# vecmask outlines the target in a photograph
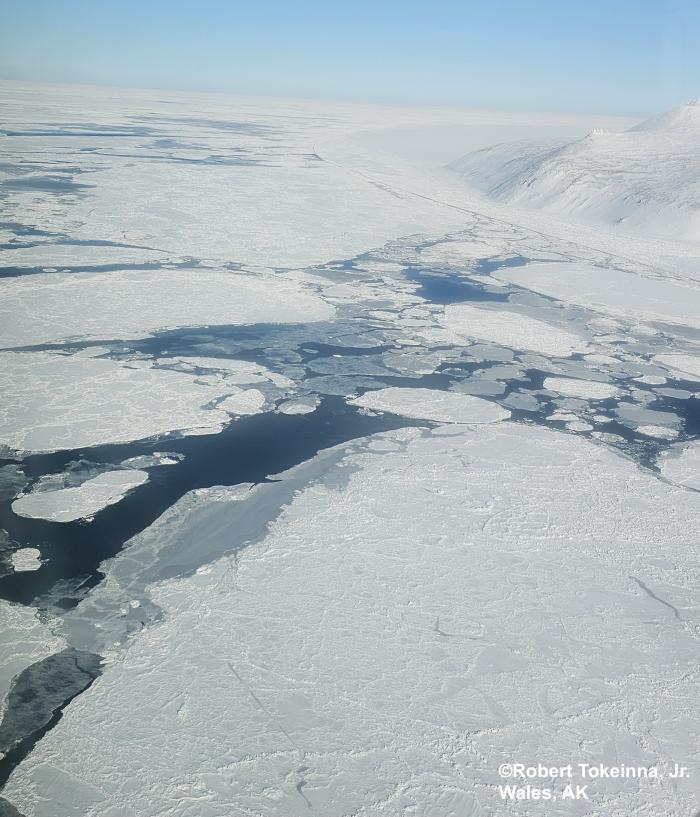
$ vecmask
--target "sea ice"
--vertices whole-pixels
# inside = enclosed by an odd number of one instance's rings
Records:
[[[700,442],[696,440],[689,443],[676,445],[668,449],[661,457],[659,464],[662,475],[671,482],[700,491]]]
[[[679,433],[677,429],[658,425],[648,424],[637,426],[636,431],[645,436],[670,440],[675,439]]]
[[[230,396],[218,403],[217,408],[222,409],[232,414],[239,415],[251,415],[259,413],[265,404],[266,400],[265,395],[257,389],[247,389]]]
[[[335,309],[297,282],[282,275],[173,269],[103,273],[38,274],[0,280],[0,346],[5,348],[51,343],[73,339],[125,339],[142,337],[163,330],[187,326],[311,322],[333,318]]]
[[[566,428],[571,431],[578,432],[587,432],[593,430],[593,426],[586,422],[577,420],[566,423]]]
[[[50,451],[72,449],[112,442],[122,442],[150,437],[176,431],[214,433],[230,421],[229,414],[222,409],[205,407],[212,401],[232,392],[223,380],[208,385],[192,374],[147,365],[135,369],[127,361],[37,352],[0,352],[0,385],[4,398],[0,408],[0,443],[21,451]]]
[[[569,263],[552,262],[543,264],[529,264],[524,267],[499,269],[492,274],[502,280],[566,302],[579,305],[609,314],[639,320],[653,320],[696,327],[700,327],[700,286],[689,280],[671,280],[662,276],[655,277],[578,262]]]
[[[455,336],[456,341],[469,338],[495,343],[512,349],[533,351],[545,355],[557,357],[568,357],[577,352],[585,352],[588,346],[584,338],[559,327],[516,312],[491,309],[465,304],[454,304],[446,306],[444,314],[440,319],[441,324]]]
[[[92,517],[97,512],[110,505],[117,503],[130,491],[148,480],[148,472],[129,469],[108,471],[84,482],[79,486],[53,490],[31,492],[21,496],[12,502],[12,510],[19,516],[44,519],[56,522],[65,522]]]
[[[35,548],[21,548],[13,552],[11,559],[12,565],[15,572],[34,571],[39,569],[41,565],[41,553],[39,549]]]
[[[557,377],[547,377],[544,381],[543,386],[545,389],[569,396],[583,399],[596,400],[602,400],[614,397],[620,394],[620,390],[612,384],[596,381],[578,380],[580,379]]]
[[[653,356],[653,362],[661,365],[671,370],[671,372],[682,379],[689,380],[695,382],[700,382],[700,356],[685,354],[672,353],[670,354],[662,354]]]
[[[306,414],[314,412],[317,406],[317,401],[310,403],[289,400],[291,401],[286,401],[278,405],[277,410],[285,414]]]
[[[369,409],[383,411],[410,417],[448,423],[493,423],[510,417],[510,412],[502,408],[498,404],[465,394],[422,388],[405,388],[391,387],[368,392],[356,398],[351,398],[348,402],[354,405]]]
[[[699,513],[699,495],[664,482],[602,446],[539,427],[504,424],[451,427],[451,435],[382,436],[399,443],[398,450],[356,450],[320,480],[296,494],[262,541],[191,576],[152,585],[149,593],[163,614],[63,714],[62,719],[13,773],[3,794],[31,817],[70,817],[83,813],[185,816],[196,798],[212,817],[243,813],[278,817],[365,814],[511,815],[514,807],[498,797],[498,764],[533,757],[544,744],[557,764],[580,763],[583,744],[588,762],[617,764],[624,745],[626,764],[665,767],[670,758],[692,759],[700,709],[690,673],[697,651],[692,614],[698,599],[687,535]],[[596,809],[602,814],[690,814],[695,806],[694,783],[664,779],[595,780]],[[546,817],[571,817],[570,802],[547,802]]]
[[[613,411],[622,421],[630,424],[634,427],[642,427],[652,431],[653,435],[658,436],[660,427],[667,434],[671,433],[675,436],[682,423],[682,418],[671,412],[649,409],[642,405],[638,405],[626,402],[620,402]]]
[[[473,261],[489,258],[503,252],[503,244],[493,243],[477,240],[452,240],[429,245],[420,251],[420,263],[434,268],[443,265],[452,265],[462,267]]]
[[[120,464],[127,468],[138,469],[142,469],[176,464],[184,459],[184,455],[173,452],[162,452],[154,451],[152,455],[141,455],[123,460]]]
[[[1,259],[3,267],[19,268],[82,267],[123,264],[127,266],[132,264],[145,265],[167,261],[165,253],[145,248],[107,245],[87,245],[79,243],[71,244],[46,243],[37,245],[4,250]]]

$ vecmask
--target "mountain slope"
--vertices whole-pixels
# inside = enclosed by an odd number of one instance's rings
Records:
[[[700,102],[694,102],[648,120],[622,133],[594,131],[584,138],[570,143],[522,142],[498,145],[469,154],[448,165],[479,191],[498,200],[529,208],[541,208],[563,216],[591,223],[605,223],[660,236],[700,241]]]

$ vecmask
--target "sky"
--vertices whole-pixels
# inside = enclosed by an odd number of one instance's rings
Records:
[[[213,91],[423,105],[521,110],[647,115],[700,97],[700,0],[485,0],[481,2],[366,0],[250,0],[244,2],[217,0],[110,0],[0,0],[0,78],[151,88]]]

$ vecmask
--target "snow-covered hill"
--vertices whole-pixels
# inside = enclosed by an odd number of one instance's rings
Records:
[[[700,240],[700,100],[655,117],[621,133],[594,131],[584,138],[573,142],[521,142],[499,145],[470,153],[448,165],[480,191],[498,200],[530,208],[541,208],[586,222],[611,224],[656,235],[696,241]]]

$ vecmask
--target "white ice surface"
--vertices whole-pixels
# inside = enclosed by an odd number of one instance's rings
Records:
[[[219,408],[237,415],[251,415],[259,413],[265,404],[265,395],[257,389],[247,389],[226,398],[218,404]]]
[[[387,412],[404,416],[441,422],[466,424],[477,423],[491,423],[506,419],[510,416],[510,412],[495,403],[469,395],[423,388],[408,388],[390,387],[374,391],[369,391],[358,397],[352,398],[347,402],[360,407]]]
[[[11,558],[12,565],[15,572],[35,571],[39,569],[41,565],[41,553],[39,549],[35,548],[20,548],[12,553]]]
[[[669,369],[677,376],[683,379],[700,382],[700,356],[676,353],[655,355],[652,362],[660,364]]]
[[[561,328],[516,312],[485,308],[460,303],[448,305],[440,319],[442,326],[455,336],[455,340],[464,339],[472,339],[491,342],[517,350],[533,351],[542,354],[557,357],[568,357],[577,352],[581,352],[587,350],[587,344],[584,338]]]
[[[571,431],[578,432],[587,432],[593,430],[593,426],[587,422],[578,420],[574,420],[567,423],[565,427]]]
[[[673,440],[678,436],[678,432],[676,429],[658,425],[649,424],[638,425],[636,429],[637,432],[646,436],[660,439]]]
[[[124,470],[108,471],[86,481],[79,486],[49,491],[32,492],[21,496],[13,501],[12,509],[18,516],[43,519],[56,522],[67,522],[90,517],[107,506],[117,503],[131,490],[148,481],[148,472],[130,469]]]
[[[256,275],[205,270],[156,270],[103,273],[47,273],[0,280],[0,346],[5,348],[56,342],[73,338],[120,339],[144,337],[156,331],[186,326],[325,321],[333,316],[335,310],[298,282],[280,275],[266,274]]]
[[[314,412],[317,406],[315,404],[293,401],[285,401],[278,406],[278,411],[285,414],[306,414]]]
[[[35,246],[21,247],[14,249],[3,249],[2,254],[2,266],[14,268],[46,268],[81,267],[98,265],[133,264],[145,264],[165,261],[166,257],[164,253],[145,248],[75,244],[44,243]]]
[[[137,367],[116,360],[41,352],[0,352],[0,390],[4,396],[0,408],[0,442],[16,450],[50,451],[140,439],[178,430],[205,433],[217,432],[230,420],[229,414],[222,409],[203,408],[211,401],[232,392],[232,387],[221,381],[206,383],[187,373],[146,365]]]
[[[620,392],[619,388],[612,384],[595,381],[590,381],[571,378],[553,377],[546,377],[543,383],[544,388],[564,395],[584,399],[601,400],[617,396]]]
[[[499,269],[492,274],[499,279],[569,303],[580,305],[612,315],[645,320],[655,320],[696,327],[700,327],[700,283],[690,280],[669,280],[668,276],[652,276],[595,266],[584,263],[565,263],[551,262],[544,264],[529,264],[523,267]]]
[[[188,815],[278,817],[414,814],[481,817],[661,814],[676,817],[694,813],[695,780],[604,779],[592,782],[584,809],[572,809],[571,801],[504,803],[498,793],[500,762],[601,763],[669,768],[674,760],[692,767],[700,730],[700,705],[692,672],[697,653],[697,567],[687,539],[700,508],[698,494],[669,485],[625,459],[572,435],[502,423],[469,428],[453,426],[451,435],[385,434],[399,444],[348,456],[329,480],[300,492],[261,542],[188,578],[166,581],[150,591],[165,617],[142,633],[123,656],[65,710],[62,719],[11,777],[3,795],[29,817]]]
[[[700,491],[700,441],[696,440],[689,443],[676,445],[667,450],[662,456],[659,464],[662,475],[671,482]]]
[[[184,459],[184,455],[178,453],[154,451],[150,456],[146,454],[128,458],[120,463],[124,467],[136,469],[173,465]]]

